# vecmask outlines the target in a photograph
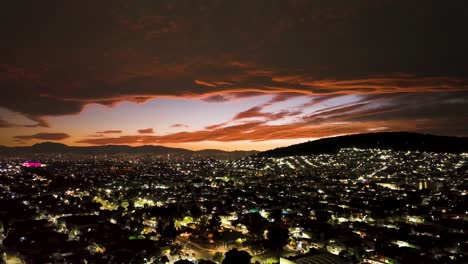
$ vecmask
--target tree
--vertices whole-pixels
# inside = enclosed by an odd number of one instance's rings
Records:
[[[220,252],[216,252],[212,259],[217,263],[221,263],[221,262],[223,259],[223,254]]]
[[[287,243],[289,239],[289,230],[277,224],[271,226],[268,230],[267,234],[267,238],[265,241],[265,247],[272,250],[276,252],[280,252]]]
[[[216,264],[216,263],[210,260],[200,259],[199,261],[198,259],[198,264]]]
[[[175,244],[171,246],[170,251],[170,255],[173,256],[179,255],[182,249],[182,246],[179,244]]]
[[[319,210],[318,209],[315,213],[315,216],[318,222],[326,223],[327,222],[331,219],[331,213],[327,211]]]
[[[247,228],[254,236],[259,237],[262,235],[265,229],[267,222],[268,221],[264,218],[258,213],[250,213],[248,214],[243,216],[240,222],[246,226]]]
[[[99,211],[102,206],[102,204],[98,202],[93,202],[89,204],[88,203],[88,207],[87,209],[92,212],[99,212]]]
[[[195,219],[197,219],[201,217],[202,216],[202,212],[200,208],[196,205],[192,205],[189,211],[191,216]]]
[[[209,226],[210,218],[208,216],[204,215],[202,215],[198,220],[199,225],[200,227],[200,231],[201,233],[205,233],[209,228]]]
[[[162,238],[166,240],[173,241],[177,235],[177,231],[175,228],[174,221],[168,221],[170,222],[163,226],[161,234]]]
[[[127,208],[126,208],[128,212],[131,212],[135,210],[134,202],[133,201],[129,201],[131,202],[128,202],[128,204]]]
[[[173,263],[176,264],[194,264],[193,262],[185,259],[181,260],[179,260]]]
[[[221,219],[219,215],[219,214],[214,213],[212,217],[209,222],[209,229],[213,231],[218,230],[221,225]]]
[[[132,261],[136,256],[132,251],[125,249],[124,250],[120,250],[112,253],[111,255],[110,253],[110,263],[131,263]]]
[[[340,251],[338,256],[347,261],[347,262],[351,262],[352,260],[352,256],[349,251],[345,250],[342,250]]]
[[[282,218],[282,209],[276,209],[272,211],[271,212],[269,216],[270,219],[274,220],[274,222],[281,222]]]
[[[230,251],[226,252],[225,257],[222,263],[223,264],[250,264],[251,258],[252,258],[248,252],[242,250],[240,251],[236,249],[231,249]]]
[[[256,255],[257,254],[265,251],[264,243],[261,243],[264,241],[256,240],[248,240],[248,242],[246,244],[250,251]]]
[[[163,264],[169,263],[170,262],[169,258],[165,255],[164,255],[160,257],[159,262]]]

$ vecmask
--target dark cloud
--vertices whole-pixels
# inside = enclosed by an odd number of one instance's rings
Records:
[[[450,91],[447,100],[455,99],[456,91],[467,91],[468,84],[468,38],[464,31],[468,26],[468,10],[466,1],[417,0],[413,1],[330,1],[326,0],[306,1],[297,0],[285,1],[147,1],[131,4],[123,1],[105,0],[70,3],[58,2],[24,3],[13,1],[3,4],[0,10],[0,30],[2,37],[0,44],[0,91],[0,106],[22,114],[36,122],[35,126],[48,127],[47,117],[79,113],[87,103],[96,103],[110,106],[124,100],[140,103],[155,97],[176,97],[199,98],[209,102],[224,102],[240,96],[266,93],[281,94],[273,99],[278,102],[296,94],[332,96],[350,94],[435,93]],[[433,106],[415,112],[428,118],[438,115],[436,106],[441,104],[442,109],[449,108],[446,104],[434,101]],[[466,104],[459,104],[459,111],[468,111]],[[413,109],[402,100],[402,108]]]
[[[149,128],[145,129],[141,129],[137,131],[139,134],[150,134],[154,133],[154,129],[152,128]]]
[[[315,121],[320,120],[324,120],[332,118],[338,115],[346,114],[347,113],[351,113],[357,110],[360,110],[367,104],[363,103],[359,103],[355,104],[336,107],[326,108],[309,115],[302,118],[305,122],[312,123]]]
[[[205,98],[201,99],[206,102],[219,103],[230,101],[230,100],[227,96],[223,95],[215,95]]]
[[[433,126],[429,127],[419,127],[418,131],[429,133],[459,136],[464,136],[468,135],[468,128],[466,125],[468,121],[468,92],[455,92],[451,93],[440,93],[418,94],[402,94],[396,95],[383,102],[392,107],[393,111],[383,112],[378,114],[358,116],[350,119],[350,121],[366,122],[373,121],[386,121],[401,120],[409,123],[415,120],[430,120]]]
[[[169,127],[173,128],[187,128],[190,126],[183,124],[174,124]]]
[[[122,133],[122,130],[104,130],[106,131],[101,131],[95,132],[98,134],[118,134]]]
[[[66,139],[70,137],[68,134],[64,133],[36,133],[38,134],[28,135],[22,135],[14,136],[14,139],[17,140],[23,140],[23,141],[36,139],[39,140],[51,140],[55,141],[62,140]]]

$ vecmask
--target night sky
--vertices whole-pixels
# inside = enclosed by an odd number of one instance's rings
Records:
[[[468,5],[466,1],[351,0],[283,1],[263,0],[227,1],[116,1],[17,1],[0,2],[0,145],[18,146],[50,141],[82,146],[112,144],[142,145],[149,144],[183,147],[193,149],[215,148],[222,149],[268,149],[318,138],[355,133],[389,131],[414,131],[441,135],[468,136]]]

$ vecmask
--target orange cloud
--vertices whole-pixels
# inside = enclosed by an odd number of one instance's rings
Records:
[[[214,83],[207,82],[198,80],[194,80],[195,83],[201,85],[211,87],[216,87],[218,86]]]
[[[243,140],[258,141],[263,141],[283,139],[319,138],[343,134],[347,134],[358,133],[366,131],[372,131],[376,129],[394,131],[416,131],[430,128],[434,125],[431,121],[425,120],[415,120],[413,123],[397,120],[391,121],[359,122],[332,122],[313,125],[305,123],[299,123],[283,125],[267,125],[262,122],[253,122],[214,129],[215,130],[203,130],[191,132],[182,132],[159,136],[137,135],[127,135],[118,137],[98,138],[89,138],[77,141],[77,143],[95,145],[118,144],[160,144],[211,141],[227,142]]]
[[[282,111],[278,113],[271,113],[261,112],[262,108],[262,106],[256,106],[245,111],[238,113],[232,120],[236,120],[248,118],[256,118],[256,117],[260,118],[264,118],[271,121],[276,120],[278,120],[288,116],[293,116],[297,115],[301,113],[300,111],[295,111],[291,112],[287,111]]]

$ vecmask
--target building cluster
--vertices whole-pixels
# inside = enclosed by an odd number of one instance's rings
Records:
[[[43,156],[30,161],[20,157],[0,159],[0,241],[4,260],[32,263],[172,263],[183,260],[199,263],[221,263],[226,252],[234,248],[248,252],[252,257],[252,263],[274,263],[282,260],[292,262],[296,259],[332,254],[346,263],[463,263],[468,260],[468,198],[468,155],[350,148],[331,154],[277,158],[254,156],[232,161],[195,157],[165,157],[138,156],[81,157],[77,159]],[[23,166],[34,162],[41,162],[41,166]]]

